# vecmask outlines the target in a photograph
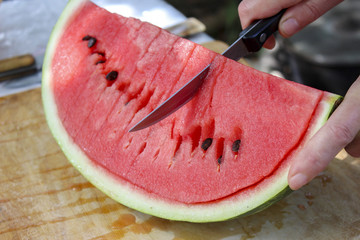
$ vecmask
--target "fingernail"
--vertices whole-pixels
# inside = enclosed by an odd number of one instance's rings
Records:
[[[281,24],[281,26],[282,31],[285,35],[290,36],[291,36],[296,33],[299,29],[299,25],[296,19],[292,18],[290,18],[286,20]]]
[[[289,185],[291,189],[296,190],[298,189],[307,183],[307,176],[301,173],[299,173],[291,177],[289,181]]]

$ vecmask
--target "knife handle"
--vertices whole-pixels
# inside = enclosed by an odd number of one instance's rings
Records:
[[[280,12],[273,16],[268,18],[258,20],[254,22],[248,27],[244,30],[245,34],[242,39],[246,45],[250,53],[251,52],[256,52],[260,50],[267,39],[274,33],[278,30],[278,25],[280,20],[286,9],[284,9],[280,11]]]
[[[11,79],[26,76],[34,73],[37,71],[35,62],[35,58],[30,54],[26,54],[24,55],[18,56],[1,60],[0,61],[0,82]]]

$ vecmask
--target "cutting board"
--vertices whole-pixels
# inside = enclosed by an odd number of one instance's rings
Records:
[[[255,215],[217,223],[193,223],[170,221],[147,215],[128,208],[112,200],[88,182],[67,160],[54,140],[47,126],[42,108],[40,88],[26,92],[0,98],[0,239],[75,239],[136,239],[203,240],[289,239],[360,239],[360,159],[351,158],[343,151],[331,163],[328,168],[309,184],[267,209]]]

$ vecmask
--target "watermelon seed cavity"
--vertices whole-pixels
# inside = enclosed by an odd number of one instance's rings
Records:
[[[191,152],[193,153],[195,149],[199,146],[200,142],[201,134],[202,129],[201,126],[199,126],[195,127],[195,128],[190,135],[192,139],[192,148]]]
[[[90,48],[94,46],[95,45],[97,40],[96,39],[96,38],[91,37],[88,42],[88,47]]]
[[[89,35],[87,35],[81,39],[84,41],[88,41],[88,47],[91,48],[95,45],[96,41],[97,41],[96,38],[93,37]]]
[[[222,160],[222,154],[217,160],[218,164],[221,164]]]
[[[204,140],[201,146],[201,147],[205,152],[211,145],[213,140],[212,138],[208,138]]]
[[[112,81],[116,80],[117,76],[118,76],[118,72],[116,71],[112,71],[110,72],[106,75],[106,79],[110,81]]]
[[[88,47],[90,48],[94,46],[96,44],[97,40],[97,39],[89,35],[87,35],[83,37],[82,40],[84,41],[88,41]]]
[[[94,52],[97,54],[104,57],[106,55],[104,53],[100,52]]]
[[[182,144],[183,138],[182,140],[182,136],[179,136],[177,140],[176,147],[175,147],[173,156],[174,158],[179,149],[181,144]]]
[[[142,96],[136,109],[135,112],[138,112],[147,106],[150,101],[151,97],[152,97],[154,92],[150,90],[150,91],[145,92],[147,93],[142,94]]]
[[[87,35],[82,38],[83,41],[87,41],[90,40],[91,36]]]
[[[95,65],[102,64],[100,63],[105,63],[105,60],[100,60],[96,62]]]
[[[138,155],[139,155],[144,152],[145,148],[146,148],[147,144],[145,141],[144,144],[143,142],[139,149]]]
[[[240,146],[241,140],[239,139],[235,141],[234,140],[232,147],[232,151],[236,153],[238,152]]]
[[[218,164],[220,164],[222,161],[222,159],[224,155],[225,140],[224,138],[220,138],[217,140],[216,147],[216,156]]]
[[[120,83],[117,88],[119,91],[124,92],[127,90],[130,85],[130,83],[126,82],[120,82]],[[127,101],[125,105],[127,105],[128,102]]]

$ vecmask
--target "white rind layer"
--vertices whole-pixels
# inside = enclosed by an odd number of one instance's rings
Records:
[[[266,203],[281,198],[285,191],[289,190],[287,179],[290,159],[286,160],[276,172],[252,188],[240,192],[240,194],[235,194],[219,201],[209,203],[187,204],[157,198],[142,189],[138,188],[115,176],[99,166],[93,163],[79,147],[74,143],[72,138],[67,133],[59,117],[53,91],[51,65],[52,58],[59,39],[71,18],[88,0],[71,0],[66,7],[55,27],[49,41],[45,58],[43,69],[42,96],[47,122],[54,137],[65,154],[74,167],[87,179],[95,186],[112,198],[120,203],[136,210],[156,216],[169,219],[176,220],[196,222],[206,222],[221,221],[251,212],[256,212],[259,208],[263,208]],[[340,97],[333,94],[325,93],[323,100],[322,100],[309,129],[301,145],[309,139],[326,121],[335,101]],[[292,156],[297,153],[293,152]]]

